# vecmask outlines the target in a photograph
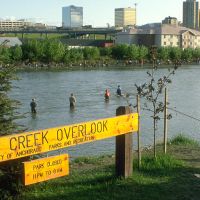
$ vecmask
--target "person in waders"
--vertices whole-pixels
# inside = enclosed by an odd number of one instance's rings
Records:
[[[116,93],[118,96],[122,96],[122,93],[120,85],[119,84],[116,92]]]
[[[110,93],[108,89],[105,90],[104,98],[105,96],[105,101],[109,101],[110,95]]]
[[[70,107],[71,109],[75,108],[76,100],[76,99],[73,93],[72,92],[70,98],[69,96]]]
[[[35,99],[32,99],[32,100],[30,104],[31,109],[31,113],[36,113],[36,109],[37,103],[36,104]]]

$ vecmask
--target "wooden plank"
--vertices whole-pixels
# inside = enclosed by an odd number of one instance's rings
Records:
[[[98,120],[58,127],[41,130],[5,136],[0,138],[0,162],[15,159],[46,152],[60,149],[76,145],[95,141],[124,134],[131,132],[136,132],[138,129],[138,113],[133,113],[131,114],[125,115],[111,118],[107,118]]]
[[[126,178],[132,175],[133,167],[133,150],[132,152],[133,144],[133,140],[132,133],[127,133],[129,134],[121,135],[116,137],[116,175],[119,176]],[[122,115],[126,114],[131,113],[130,107],[126,106],[127,107],[121,106],[123,107],[119,107],[116,111],[116,115]]]
[[[65,154],[61,155],[55,156],[39,159],[26,162],[23,163],[24,169],[24,185],[28,185],[45,181],[56,178],[68,175],[69,173],[69,158],[68,154]]]

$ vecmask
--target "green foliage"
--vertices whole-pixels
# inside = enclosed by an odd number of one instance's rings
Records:
[[[173,170],[177,168],[185,166],[184,165],[184,163],[182,161],[178,160],[172,156],[167,154],[161,154],[156,157],[156,159],[153,157],[145,156],[142,158],[141,167],[141,171],[149,173],[158,174],[168,173]]]
[[[127,53],[127,57],[130,59],[134,60],[138,60],[138,59],[140,55],[140,48],[138,46],[134,45],[130,45],[129,47],[128,45]]]
[[[177,47],[172,47],[170,48],[169,49],[169,54],[172,61],[179,61],[181,58],[182,52],[181,48]]]
[[[15,61],[21,61],[23,54],[21,46],[16,45],[16,46],[10,48],[11,54],[11,58]]]
[[[163,61],[166,61],[170,59],[170,57],[169,53],[170,49],[167,47],[162,47],[158,48],[158,58]]]
[[[170,144],[176,145],[180,145],[193,146],[197,146],[198,148],[199,144],[197,141],[190,138],[182,134],[180,134],[176,136],[170,140]]]
[[[117,45],[112,47],[112,54],[113,58],[120,59],[122,60],[127,58],[128,52],[128,45],[124,44],[120,44],[122,45]]]
[[[18,130],[18,125],[13,121],[17,118],[19,118],[19,115],[16,110],[19,105],[19,102],[15,100],[10,99],[8,95],[8,93],[12,88],[12,79],[16,79],[13,68],[3,66],[3,67],[0,68],[0,136],[9,134],[14,133]],[[11,162],[7,162],[0,165],[0,186],[1,190],[3,190],[0,194],[0,199],[9,199],[11,194],[12,195],[16,195],[19,191],[20,186],[19,178],[19,174],[21,177],[21,173],[19,173],[19,161],[13,162],[12,160]]]
[[[193,49],[189,48],[185,49],[182,51],[182,57],[181,55],[182,59],[183,59],[187,62],[191,62],[193,57]]]
[[[16,78],[13,72],[13,69],[9,67],[4,67],[4,66],[0,68],[0,135],[4,135],[8,133],[12,133],[10,132],[14,130],[16,131],[17,126],[14,121],[15,120],[17,115],[16,109],[19,105],[19,102],[15,100],[13,100],[8,97],[8,92],[12,89],[11,80],[16,79]]]
[[[83,53],[84,52],[80,49],[72,48],[74,49],[70,49],[69,54],[70,54],[69,58],[71,62],[75,62],[83,60],[84,56]]]
[[[156,76],[157,69],[157,65],[155,65],[155,61],[157,58],[157,51],[156,47],[152,47],[150,54],[153,61],[153,64],[152,69],[147,71],[148,79],[144,83],[139,85],[135,84],[136,89],[137,87],[137,92],[141,97],[145,98],[146,102],[144,104],[144,109],[151,112],[151,116],[153,120],[153,125],[154,145],[154,157],[156,157],[156,134],[158,123],[158,122],[161,118],[160,119],[160,115],[164,110],[165,106],[163,100],[162,102],[160,97],[162,94],[164,89],[168,84],[172,82],[170,78],[170,76],[175,74],[175,69],[176,71],[177,67],[174,67],[174,69],[169,69],[166,75],[164,75],[160,78]],[[168,119],[170,119],[172,115],[167,115]]]
[[[140,46],[139,51],[139,59],[142,60],[146,59],[148,54],[148,48],[144,46]]]
[[[196,58],[196,61],[199,61],[200,57],[200,48],[197,48],[193,50],[193,56],[195,60]]]
[[[145,60],[152,61],[156,63],[157,59],[163,62],[168,64],[172,62],[176,65],[181,64],[182,60],[187,63],[196,60],[198,63],[200,59],[200,48],[193,49],[189,48],[184,50],[180,48],[176,47],[160,47],[155,49],[154,55],[156,56],[156,60],[152,56],[152,52],[147,47],[143,46],[138,46],[134,44],[129,45],[125,44],[120,44],[105,48],[95,47],[73,48],[69,49],[66,45],[62,43],[57,39],[46,39],[48,38],[39,40],[35,39],[26,39],[21,46],[17,46],[9,48],[2,46],[0,48],[0,63],[13,63],[22,61],[29,62],[43,62],[52,63],[50,62],[59,63],[65,62],[63,63],[69,64],[78,63],[83,60],[94,61],[100,59],[101,57],[112,60],[112,59],[125,60],[132,60],[143,64]]]
[[[0,62],[3,63],[7,63],[5,64],[10,63],[11,59],[11,53],[9,49],[9,48],[2,46],[0,48]]]
[[[94,58],[94,60],[99,58],[100,54],[100,52],[98,48],[96,47],[85,47],[83,50],[83,54],[85,59],[88,60],[93,60]]]
[[[105,48],[99,48],[100,54],[100,56],[105,56],[110,57],[112,53],[112,48],[111,47],[107,47]]]
[[[46,56],[45,59],[48,62],[60,62],[62,59],[64,55],[65,49],[64,45],[60,42],[56,40],[47,40],[44,42],[46,42],[45,46],[45,50],[44,52]]]

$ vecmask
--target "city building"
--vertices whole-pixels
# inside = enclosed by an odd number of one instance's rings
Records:
[[[116,35],[115,44],[132,44],[148,46],[149,47],[155,45],[158,47],[179,47],[184,49],[187,48],[191,48],[196,49],[194,48],[200,47],[200,32],[196,30],[180,26],[176,26],[167,24],[159,24],[161,25],[156,24],[155,26],[149,26],[145,25],[138,28],[126,29]]]
[[[178,25],[178,21],[177,18],[173,17],[169,17],[171,16],[167,17],[163,20],[162,19],[162,24],[167,24],[174,25]]]
[[[128,7],[129,8],[116,8],[115,11],[115,27],[120,27],[135,26],[136,24],[136,8],[132,8]]]
[[[183,2],[183,26],[188,28],[197,29],[199,28],[199,2],[195,0],[185,0],[187,1]]]
[[[9,29],[19,28],[23,28],[28,26],[32,26],[33,24],[33,23],[28,21],[24,19],[18,20],[14,20],[9,19],[5,20],[0,20],[0,28]]]
[[[71,5],[72,6],[64,7],[62,9],[62,27],[65,28],[69,28],[82,27],[83,25],[83,7],[78,7]]]

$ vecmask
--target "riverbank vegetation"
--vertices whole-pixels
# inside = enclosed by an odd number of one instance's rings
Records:
[[[148,63],[156,62],[156,65],[168,64],[172,65],[173,64],[177,65],[185,63],[190,63],[194,62],[199,63],[200,57],[200,48],[194,49],[183,49],[176,47],[166,47],[156,48],[153,58],[152,56],[151,47],[150,49],[144,46],[128,45],[123,44],[105,48],[97,47],[71,48],[66,45],[55,39],[47,39],[39,40],[33,39],[24,40],[22,46],[16,46],[8,48],[2,45],[0,48],[0,60],[1,64],[12,64],[16,66],[27,67],[49,67],[53,66],[68,67],[76,66],[85,67],[91,67],[114,66],[118,65],[122,66],[127,65],[142,65]]]
[[[70,165],[70,174],[69,176],[41,183],[27,187],[18,199],[37,200],[44,199],[53,199],[51,200],[62,199],[80,200],[89,199],[133,199],[137,200],[141,199],[146,200],[152,199],[159,200],[178,200],[182,199],[193,200],[198,200],[200,195],[199,185],[200,187],[200,163],[199,159],[200,155],[200,146],[192,143],[191,140],[184,136],[180,135],[169,142],[168,151],[167,155],[162,155],[162,145],[158,145],[159,153],[156,160],[153,157],[153,149],[143,150],[142,164],[140,170],[137,169],[137,161],[134,160],[133,176],[127,179],[116,178],[115,175],[114,156],[89,157],[79,158],[72,161]],[[185,143],[189,144],[186,147]]]
[[[15,123],[15,120],[20,118],[22,117],[17,111],[17,109],[20,104],[20,102],[16,100],[11,99],[8,94],[9,92],[12,88],[12,81],[17,79],[16,78],[13,68],[9,67],[2,66],[0,69],[0,136],[4,136],[9,134],[18,132],[22,127]],[[5,162],[0,164],[0,199],[9,199],[11,195],[17,195],[20,189],[21,167],[21,162],[22,161],[18,160],[13,162],[9,161],[5,163]],[[3,156],[7,156],[5,155],[0,155]]]

